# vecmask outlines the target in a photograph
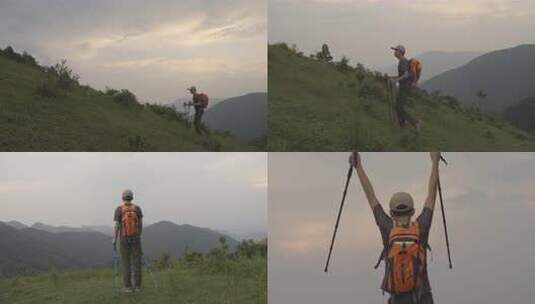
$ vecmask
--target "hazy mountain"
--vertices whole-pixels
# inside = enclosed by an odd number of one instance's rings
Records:
[[[143,250],[148,256],[152,256],[160,254],[164,252],[168,253],[176,257],[182,255],[186,248],[203,253],[209,251],[210,249],[218,246],[220,237],[225,237],[230,249],[235,247],[239,244],[235,239],[210,229],[197,227],[185,224],[181,225],[166,221],[162,221],[146,227],[143,232]]]
[[[59,269],[92,267],[109,264],[112,260],[112,252],[111,237],[102,233],[89,231],[76,231],[84,228],[56,227],[40,223],[33,226],[51,231],[30,228],[17,229],[0,221],[0,275],[8,276],[20,273],[49,270],[53,268]],[[201,252],[206,252],[219,245],[219,237],[225,237],[230,248],[234,248],[239,244],[235,239],[215,231],[190,225],[178,225],[171,222],[159,222],[144,228],[142,237],[144,254],[150,258],[166,252],[178,258],[186,248]]]
[[[243,140],[250,140],[259,138],[266,135],[267,125],[267,93],[253,93],[225,100],[214,106],[208,109],[204,116],[204,121],[210,129],[221,131],[226,131]]]
[[[28,226],[20,222],[16,221],[10,221],[6,223],[4,223],[16,229],[21,229],[28,228]]]
[[[227,235],[241,242],[243,240],[252,240],[259,241],[267,238],[267,236],[268,236],[266,232],[243,233],[234,233],[221,230],[222,231],[218,231],[222,234]]]
[[[505,109],[504,113],[504,117],[508,120],[514,125],[522,129],[529,131],[535,131],[535,97],[531,97],[524,100]]]
[[[88,232],[93,230],[83,228],[63,226],[53,226],[37,222],[39,223],[32,224],[31,228],[48,232],[53,233],[74,232]],[[97,231],[92,231],[95,232]]]
[[[481,55],[483,53],[475,52],[453,52],[433,51],[429,51],[421,54],[415,57],[422,63],[423,69],[420,81],[422,82],[442,73],[458,67],[467,63],[471,60]],[[379,68],[379,71],[393,75],[397,75],[397,63],[385,67]]]
[[[422,87],[429,91],[439,91],[455,97],[464,105],[481,104],[481,109],[488,111],[501,111],[518,101],[535,95],[535,78],[533,74],[535,70],[535,45],[523,45],[508,49],[491,52],[476,58],[465,65],[441,74],[423,83]],[[478,91],[482,91],[486,97],[482,98],[477,97]]]
[[[63,269],[72,267],[77,268],[102,265],[109,262],[111,258],[111,239],[103,234],[92,232],[74,232],[52,233],[41,230],[31,228],[17,229],[0,222],[0,268],[0,275],[10,275],[32,271],[42,271],[54,268]]]
[[[83,225],[82,228],[83,229],[87,231],[92,231],[99,232],[106,235],[112,236],[113,234],[113,227],[111,226],[99,225],[89,226]]]

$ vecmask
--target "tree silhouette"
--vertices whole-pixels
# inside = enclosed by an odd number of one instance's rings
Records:
[[[478,90],[476,94],[476,95],[478,98],[478,108],[481,109],[482,102],[487,96],[487,95],[484,91],[480,90]]]
[[[322,46],[322,50],[316,54],[316,58],[321,61],[330,62],[331,62],[333,58],[331,55],[329,48],[327,44],[323,44]]]

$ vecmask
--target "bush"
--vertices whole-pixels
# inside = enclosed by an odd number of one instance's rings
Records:
[[[174,263],[171,256],[167,253],[164,253],[154,259],[152,265],[153,263],[154,267],[161,271],[167,269],[172,268],[172,267]]]
[[[482,136],[482,137],[492,140],[494,139],[494,135],[493,134],[490,130],[486,130],[486,131]]]
[[[132,136],[128,138],[129,148],[130,151],[138,152],[142,152],[146,150],[146,143],[143,137],[139,135],[137,135],[132,137]]]
[[[139,103],[136,96],[131,92],[128,90],[124,89],[114,95],[114,101],[124,106],[128,106],[139,105]]]
[[[78,86],[79,86],[79,75],[75,74],[69,66],[68,68],[67,61],[64,59],[55,65],[44,70],[47,72],[55,76],[58,80],[57,84],[59,88],[66,90],[70,90]]]
[[[35,89],[34,94],[35,94],[42,97],[49,98],[54,98],[59,96],[59,92],[56,85],[53,81],[49,80],[45,80],[47,81],[44,81]]]
[[[0,49],[0,55],[17,62],[34,66],[38,66],[38,64],[35,58],[26,52],[25,51],[21,54],[17,53],[10,45],[3,50]]]
[[[385,97],[384,87],[378,82],[373,79],[369,78],[365,78],[361,85],[359,92],[359,96],[365,98],[380,99],[384,99]]]
[[[161,105],[153,104],[145,104],[145,107],[156,114],[166,119],[173,121],[188,122],[188,119],[184,113],[181,113],[176,110],[176,107],[172,106]]]
[[[340,61],[336,63],[336,67],[341,71],[343,72],[347,72],[351,70],[351,66],[350,68],[349,63],[350,60],[346,57],[344,55]]]
[[[106,87],[104,94],[110,96],[115,96],[118,92],[119,94],[119,91],[115,89],[108,87]]]

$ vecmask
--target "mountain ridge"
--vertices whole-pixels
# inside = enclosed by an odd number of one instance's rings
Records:
[[[535,44],[522,44],[515,47],[498,50],[486,53],[472,60],[464,65],[436,76],[424,82],[421,87],[429,91],[439,91],[453,96],[466,106],[478,105],[483,111],[500,112],[512,105],[535,95],[535,79],[532,75],[535,68]],[[478,96],[479,91],[483,94]]]

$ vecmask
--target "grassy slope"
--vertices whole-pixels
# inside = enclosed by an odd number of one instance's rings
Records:
[[[129,108],[115,103],[110,96],[103,95],[92,89],[81,87],[62,97],[51,99],[47,99],[33,95],[34,89],[44,80],[44,75],[38,68],[22,64],[0,57],[0,135],[0,150],[5,151],[129,151],[137,149],[129,143],[139,135],[145,143],[143,149],[149,151],[186,151],[209,150],[250,150],[233,138],[215,134],[202,138],[184,123],[168,120],[146,109],[133,107]]]
[[[342,72],[330,64],[318,62],[299,55],[281,45],[270,45],[269,50],[269,136],[268,151],[337,151],[353,149],[380,151],[428,150],[437,149],[444,151],[511,151],[535,149],[535,142],[531,135],[517,129],[502,121],[486,117],[480,118],[463,110],[446,105],[440,98],[424,94],[413,100],[408,110],[417,118],[422,119],[424,123],[420,136],[410,129],[399,130],[390,122],[390,108],[384,84],[367,75],[361,82],[354,72]]]
[[[154,273],[159,288],[155,288],[148,273],[144,272],[144,289],[141,293],[131,294],[116,294],[113,283],[113,273],[111,269],[78,272],[50,273],[13,279],[0,280],[0,303],[21,304],[39,303],[44,304],[68,304],[97,303],[101,304],[124,303],[146,303],[163,304],[167,303],[210,304],[249,304],[253,303],[262,304],[267,303],[267,267],[266,258],[242,262],[239,268],[227,274],[216,274],[202,273],[197,270],[182,268],[178,267],[174,269]]]

